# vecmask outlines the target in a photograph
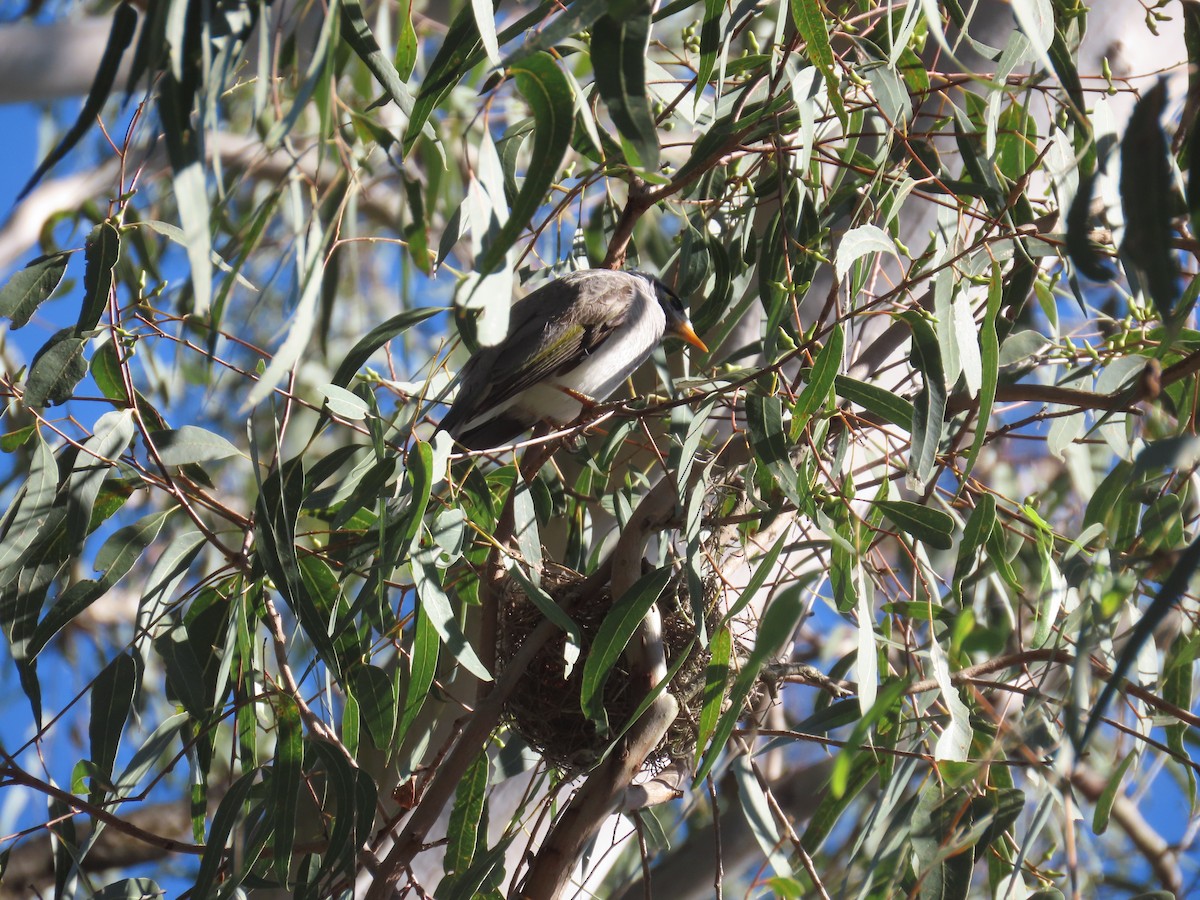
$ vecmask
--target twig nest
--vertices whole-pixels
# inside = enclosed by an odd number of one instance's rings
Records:
[[[613,602],[610,585],[583,596],[585,576],[551,561],[541,572],[541,588],[562,607],[580,628],[582,645],[572,667],[567,664],[567,635],[560,630],[547,642],[523,675],[505,707],[514,729],[550,763],[569,773],[590,768],[610,743],[613,736],[599,733],[595,723],[582,712],[580,698],[583,667],[596,635]],[[673,761],[690,761],[694,753],[710,652],[701,644],[684,575],[676,574],[659,599],[665,654],[669,671],[683,653],[687,656],[667,688],[680,704],[680,714],[646,764],[657,771]],[[500,625],[497,656],[501,669],[517,652],[544,617],[515,580],[507,581],[500,607]],[[604,704],[610,726],[617,732],[628,722],[645,693],[635,682],[623,657],[612,667],[604,687]],[[719,621],[717,578],[710,576],[705,581],[704,607],[709,634]]]

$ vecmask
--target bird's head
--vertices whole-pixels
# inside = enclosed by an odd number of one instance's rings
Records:
[[[666,317],[665,336],[675,336],[704,352],[708,352],[707,346],[696,333],[689,319],[681,298],[668,286],[658,278],[642,272],[631,272],[644,281],[661,306]]]

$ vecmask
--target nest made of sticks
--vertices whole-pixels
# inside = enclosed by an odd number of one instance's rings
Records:
[[[598,733],[596,724],[581,711],[580,692],[584,662],[604,618],[614,604],[609,585],[587,597],[580,595],[585,576],[551,561],[541,572],[541,588],[569,613],[581,631],[580,655],[568,675],[564,653],[567,636],[559,630],[542,648],[517,685],[506,705],[506,713],[516,731],[552,765],[571,773],[591,767],[610,743],[611,735]],[[675,665],[680,653],[689,654],[667,688],[680,704],[680,713],[646,764],[657,771],[673,761],[691,760],[695,748],[710,652],[700,642],[684,575],[678,572],[657,602],[662,618],[663,642],[668,669]],[[514,656],[544,617],[514,578],[506,584],[500,607],[498,661],[501,667]],[[634,684],[624,657],[620,658],[609,673],[604,689],[604,704],[610,726],[619,730],[631,717],[643,696]],[[718,623],[719,581],[712,575],[706,579],[703,602],[709,633]],[[731,666],[729,681],[737,674]]]

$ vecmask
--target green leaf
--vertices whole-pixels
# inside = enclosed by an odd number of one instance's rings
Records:
[[[242,406],[242,412],[247,411],[272,394],[276,386],[301,358],[317,325],[318,301],[320,297],[325,271],[325,250],[326,236],[314,213],[305,239],[306,257],[302,262],[302,274],[299,298],[285,337],[257,382],[249,392]]]
[[[954,519],[948,514],[917,503],[901,500],[881,500],[874,504],[900,530],[936,549],[947,550],[953,546]]]
[[[402,77],[397,65],[384,54],[366,22],[362,7],[356,0],[343,0],[340,4],[343,26],[341,34],[394,102],[406,113],[410,113],[413,107],[413,99],[405,83],[407,74]],[[406,18],[407,30],[412,31],[411,14]],[[414,32],[413,60],[415,64],[415,36]],[[411,63],[408,67],[408,75],[412,71]]]
[[[209,713],[204,690],[204,667],[184,627],[177,624],[165,630],[154,639],[154,648],[162,660],[166,671],[168,690],[196,721],[203,722]],[[209,648],[201,648],[201,652],[210,652]]]
[[[847,116],[824,15],[818,0],[790,0],[790,4],[793,20],[806,45],[806,53],[811,61],[820,71],[826,82],[830,102],[843,125],[847,120]]]
[[[78,382],[87,374],[87,363],[83,356],[84,340],[73,335],[73,329],[67,328],[59,331],[47,341],[34,357],[27,375],[23,401],[29,407],[45,407],[62,403],[70,399]]]
[[[618,18],[611,13],[599,18],[592,27],[591,58],[595,74],[595,84],[625,144],[631,165],[645,173],[657,175],[659,167],[659,142],[657,126],[650,107],[645,77],[645,67],[651,28],[651,8],[648,3],[635,3]]]
[[[813,414],[826,403],[834,386],[842,361],[844,350],[844,332],[839,324],[834,327],[825,344],[817,355],[808,377],[808,382],[793,406],[789,437],[793,442],[797,440]]]
[[[107,307],[113,282],[113,268],[117,263],[120,252],[120,233],[113,225],[106,221],[97,224],[87,239],[85,246],[84,300],[75,329],[76,336],[84,337],[95,328]]]
[[[744,818],[766,859],[778,875],[786,875],[792,873],[788,856],[781,848],[786,842],[780,831],[765,793],[751,766],[751,762],[747,755],[739,755],[732,762],[730,768],[737,786],[736,796]]]
[[[105,781],[111,779],[120,741],[127,718],[131,710],[136,682],[137,666],[131,654],[123,653],[115,658],[97,677],[91,691],[91,715],[89,721],[89,757]],[[93,798],[102,792],[100,787],[93,781]]]
[[[8,569],[20,560],[37,538],[40,530],[53,509],[58,484],[59,472],[55,456],[39,430],[34,431],[36,440],[29,464],[29,475],[4,517],[5,532],[0,543],[0,583],[8,581],[11,574]]]
[[[408,0],[407,7],[400,24],[400,33],[397,37],[395,58],[394,62],[398,75],[404,83],[408,82],[415,67],[418,55],[418,40],[413,23],[412,2]]]
[[[487,275],[498,269],[508,251],[542,204],[558,175],[572,136],[574,124],[574,97],[570,83],[549,53],[537,53],[513,65],[511,70],[521,94],[530,105],[534,118],[533,147],[525,179],[512,206],[509,218],[485,247],[476,263],[477,273]]]
[[[972,444],[967,453],[961,484],[966,485],[988,434],[988,426],[997,391],[999,374],[999,346],[996,322],[1003,296],[998,266],[993,266],[993,278],[989,288],[988,299],[980,334],[980,349],[981,379],[976,416],[976,426]]]
[[[1138,102],[1129,120],[1121,146],[1121,171],[1119,188],[1126,224],[1122,250],[1162,318],[1169,318],[1179,297],[1179,272],[1178,261],[1172,247],[1172,211],[1174,190],[1168,142],[1160,121],[1166,98],[1166,81],[1161,79]]]
[[[222,796],[213,820],[192,891],[195,897],[212,897],[219,876],[225,868],[225,851],[234,827],[242,817],[242,809],[260,777],[258,770],[253,770],[239,777]],[[244,870],[255,862],[262,849],[262,843],[256,843],[255,847],[241,859],[242,869],[232,877],[226,870],[222,886],[225,890],[237,885],[244,876]]]
[[[152,432],[150,438],[163,464],[170,466],[180,466],[225,458],[240,454],[239,450],[227,439],[199,426],[185,425],[177,429]]]
[[[11,319],[11,330],[18,329],[27,323],[40,304],[50,297],[61,282],[67,266],[68,254],[59,253],[41,257],[31,262],[25,268],[14,273],[0,291],[0,315]]]
[[[609,10],[608,0],[572,0],[556,18],[542,29],[528,33],[519,46],[504,61],[504,66],[510,66],[530,55],[539,51],[551,50],[568,38],[590,27]]]
[[[557,602],[539,586],[531,581],[517,564],[513,563],[508,568],[509,575],[517,581],[526,597],[538,610],[546,618],[563,630],[571,643],[578,647],[582,647],[582,633],[577,623],[559,606]]]
[[[328,873],[339,872],[350,879],[357,871],[357,852],[370,838],[379,792],[369,775],[351,764],[339,747],[324,741],[310,741],[309,746],[320,758],[328,775],[329,799],[324,810],[327,815],[333,808],[333,823],[319,876],[313,881],[318,881]]]
[[[959,546],[952,582],[952,592],[961,604],[961,591],[962,583],[974,566],[976,552],[986,543],[992,532],[995,523],[996,501],[993,494],[984,494],[979,498],[976,508],[972,511],[964,529],[964,534]]]
[[[804,591],[797,587],[780,591],[767,608],[761,620],[755,645],[729,692],[729,704],[719,722],[703,760],[693,780],[693,784],[700,784],[715,764],[721,751],[743,714],[744,704],[758,678],[759,673],[767,661],[778,655],[784,645],[789,642],[805,608]]]
[[[899,315],[909,325],[913,335],[913,363],[923,376],[923,385],[915,403],[912,424],[912,446],[908,471],[914,490],[923,490],[933,477],[936,460],[942,435],[947,398],[941,357],[935,332],[927,320],[911,309]]]
[[[436,673],[440,644],[439,637],[428,612],[418,603],[416,614],[416,622],[413,632],[408,674],[405,684],[402,718],[397,728],[397,741],[407,739],[409,729],[415,721],[426,699]]]
[[[1093,832],[1098,835],[1106,833],[1113,804],[1121,790],[1124,778],[1131,765],[1138,757],[1138,752],[1134,750],[1127,753],[1124,758],[1111,775],[1096,802],[1093,818]]]
[[[379,348],[412,327],[444,311],[443,307],[409,309],[392,317],[374,328],[358,341],[338,366],[330,383],[340,387],[346,387],[357,372]]]
[[[87,440],[77,458],[67,485],[69,500],[67,524],[68,532],[80,546],[91,529],[93,507],[102,485],[110,470],[132,440],[135,429],[130,409],[107,412],[96,421],[93,436]]]
[[[795,506],[800,507],[803,503],[796,469],[788,453],[787,437],[782,420],[782,400],[777,396],[763,396],[751,393],[746,399],[747,424],[752,445],[757,456],[771,473],[782,491]]]
[[[495,12],[493,7],[492,0],[471,0],[471,7],[481,42],[487,57],[493,66],[499,66],[501,62],[495,22]]]
[[[110,341],[105,343],[93,354],[90,364],[90,371],[93,379],[105,397],[122,406],[130,405],[114,344]]]
[[[437,53],[422,81],[420,90],[413,105],[403,142],[403,152],[406,157],[425,128],[434,110],[440,108],[444,100],[474,63],[476,54],[481,44],[472,11],[468,5],[459,11],[442,41]]]
[[[1197,538],[1179,555],[1167,577],[1163,580],[1151,604],[1147,607],[1121,651],[1112,674],[1092,709],[1082,736],[1077,743],[1077,752],[1082,752],[1096,729],[1100,725],[1108,707],[1122,687],[1125,679],[1146,643],[1152,639],[1155,631],[1164,618],[1186,593],[1193,576],[1200,567],[1200,538]]]
[[[375,746],[386,753],[392,750],[395,731],[398,704],[397,687],[386,671],[374,665],[367,665],[354,669],[354,695],[359,705],[360,715]]]
[[[708,745],[718,723],[728,684],[729,666],[732,653],[732,634],[728,626],[723,626],[714,633],[710,648],[710,656],[706,668],[706,675],[701,712],[698,725],[696,754],[697,762]]]
[[[412,558],[412,571],[422,610],[428,615],[430,623],[447,649],[464,668],[481,680],[490,681],[492,677],[462,632],[449,597],[441,583],[440,571],[437,567],[435,551],[423,546]]]
[[[136,30],[138,17],[134,5],[123,3],[114,9],[112,26],[92,84],[87,97],[73,125],[39,165],[18,195],[18,201],[22,200],[51,168],[56,164],[82,139],[98,118],[111,91],[123,56]]]
[[[93,603],[102,597],[126,575],[144,551],[154,542],[166,520],[174,513],[173,508],[150,514],[114,532],[99,549],[93,562],[94,569],[103,574],[99,580],[80,580],[58,595],[53,605],[36,627],[30,639],[27,653],[34,659],[53,637]]]
[[[672,576],[671,567],[665,566],[642,576],[613,606],[606,615],[589,650],[583,669],[580,692],[580,707],[589,718],[599,723],[606,722],[603,701],[605,684],[611,670],[650,609],[661,595]]]
[[[756,595],[771,575],[775,574],[775,567],[782,551],[789,539],[789,534],[785,531],[776,541],[768,552],[756,563],[754,571],[745,586],[740,590],[738,599],[722,617],[722,626],[728,626],[740,612],[753,601]]]
[[[801,839],[802,847],[811,854],[816,853],[859,793],[880,774],[880,767],[877,759],[870,754],[855,755],[849,772],[845,776],[841,793],[826,790]],[[857,702],[850,700],[846,704],[852,704],[857,712]]]
[[[918,795],[918,802],[911,824],[911,838],[918,876],[922,879],[920,893],[921,900],[964,900],[968,895],[975,854],[968,851],[950,853],[947,847],[955,842],[955,818],[949,809],[943,809],[943,786],[938,779],[930,779]],[[962,805],[956,792],[950,792],[945,805]]]
[[[209,203],[201,140],[191,122],[193,93],[168,73],[159,82],[158,104],[163,123],[163,132],[172,169],[172,188],[184,234],[186,254],[190,265],[193,294],[193,312],[198,315],[208,314],[212,292],[212,241]],[[176,1],[172,7],[185,5]]]
[[[914,407],[912,403],[892,392],[871,384],[853,379],[846,376],[837,375],[834,384],[837,395],[862,407],[885,421],[902,428],[907,431],[912,428],[915,415]]]
[[[444,864],[446,873],[462,873],[472,864],[480,836],[480,829],[489,783],[489,772],[488,757],[486,753],[480,753],[467,770],[458,786],[447,829],[447,845]],[[442,895],[440,888],[436,894]]]
[[[288,880],[297,821],[297,810],[301,787],[304,746],[300,714],[295,702],[287,694],[280,694],[275,697],[276,716],[274,764],[268,784],[268,804],[274,828],[274,869],[279,882],[286,884]]]
[[[836,273],[839,280],[845,277],[855,262],[865,256],[883,253],[899,256],[895,241],[882,229],[876,225],[866,224],[846,232],[837,248]]]

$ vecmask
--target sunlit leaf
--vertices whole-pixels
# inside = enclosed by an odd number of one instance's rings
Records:
[[[0,290],[0,315],[11,319],[11,328],[15,330],[25,325],[41,303],[50,297],[61,282],[67,266],[68,256],[61,253],[38,258],[13,274]]]

